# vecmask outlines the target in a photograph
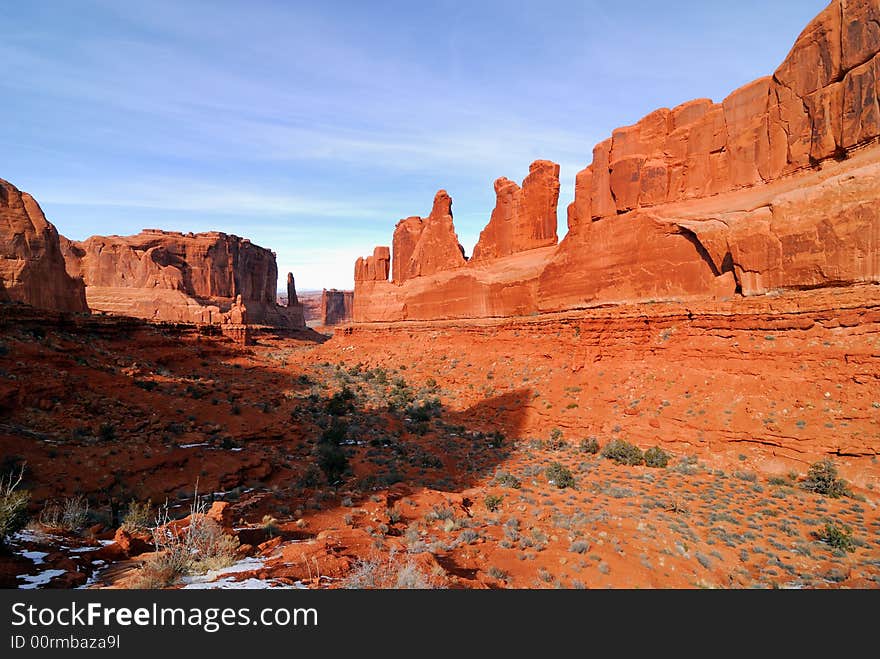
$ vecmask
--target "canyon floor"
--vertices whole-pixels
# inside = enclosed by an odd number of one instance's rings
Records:
[[[4,474],[23,470],[32,521],[0,554],[0,584],[4,587],[135,587],[154,549],[116,531],[130,501],[165,507],[169,517],[185,517],[196,489],[224,506],[238,546],[234,564],[175,582],[171,587],[696,588],[880,588],[880,286],[796,292],[708,304],[646,304],[513,319],[353,326],[288,334],[259,330],[254,346],[240,347],[190,327],[102,317],[47,315],[13,305],[0,306],[0,432]],[[829,458],[849,485],[847,495],[835,499],[804,488],[810,466]],[[623,465],[604,455],[615,439],[665,451],[667,466]],[[74,500],[89,504],[79,529],[60,529],[57,510]]]

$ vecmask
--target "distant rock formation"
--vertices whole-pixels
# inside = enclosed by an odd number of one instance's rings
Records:
[[[299,302],[297,296],[294,277],[292,273],[287,273],[287,307],[295,307]]]
[[[324,326],[330,326],[350,322],[352,317],[352,313],[354,292],[334,289],[324,289],[322,293],[321,306],[321,324]]]
[[[155,320],[219,324],[240,297],[247,310],[248,321],[252,323],[296,328],[304,326],[301,307],[279,307],[276,302],[278,272],[274,253],[237,236],[216,232],[193,234],[148,229],[135,236],[94,236],[82,242],[62,241],[62,248],[69,273],[83,277],[89,307],[94,310]]]
[[[83,281],[70,276],[66,270],[58,232],[46,218],[36,200],[30,195],[21,191],[7,181],[0,179],[0,301],[21,302],[38,308],[67,312],[88,312]]]
[[[475,262],[489,260],[533,249],[555,245],[557,241],[557,206],[560,188],[559,178],[560,166],[544,159],[531,163],[529,175],[523,180],[522,189],[514,182],[502,177],[495,181],[496,205],[492,213],[489,223],[481,233],[471,260]]]
[[[525,315],[609,304],[667,300],[716,299],[766,294],[775,291],[880,282],[880,3],[876,0],[835,0],[808,25],[774,74],[743,86],[719,103],[700,99],[652,112],[632,126],[620,127],[593,149],[592,163],[576,175],[574,202],[567,208],[568,234],[555,246],[556,166],[543,160],[533,165],[521,188],[504,178],[496,181],[497,206],[469,262],[419,270],[415,246],[421,239],[420,224],[409,218],[395,228],[393,284],[381,278],[356,280],[353,320],[359,322]]]

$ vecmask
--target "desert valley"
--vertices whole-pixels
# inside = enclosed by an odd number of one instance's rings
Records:
[[[355,288],[297,295],[296,272],[280,274],[272,246],[222,232],[183,233],[152,228],[131,236],[95,236],[79,242],[61,236],[35,198],[14,186],[15,172],[0,172],[0,235],[0,587],[25,588],[879,588],[880,578],[880,1],[835,0],[805,28],[778,69],[714,102],[704,98],[652,112],[633,125],[618,128],[585,155],[566,218],[558,218],[560,165],[537,159],[521,184],[501,176],[494,183],[496,204],[468,258],[455,231],[452,190],[439,190],[418,214],[387,225],[387,245],[367,245],[353,267]]]

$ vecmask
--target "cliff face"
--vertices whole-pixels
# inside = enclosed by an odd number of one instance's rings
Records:
[[[481,234],[472,256],[473,261],[485,261],[533,249],[555,245],[557,241],[557,206],[560,187],[559,178],[560,166],[544,159],[531,163],[529,175],[525,178],[521,187],[504,177],[497,179],[494,184],[496,195],[496,204],[488,224]]]
[[[574,201],[567,210],[569,232],[556,249],[549,233],[548,212],[554,197],[552,163],[536,162],[521,189],[504,178],[496,182],[498,203],[470,262],[447,273],[397,280],[397,288],[378,282],[356,286],[355,321],[455,318],[547,312],[603,304],[661,300],[722,299],[777,291],[880,282],[880,0],[835,0],[808,25],[774,74],[745,85],[717,104],[706,98],[654,111],[634,125],[620,128],[593,149],[592,163],[577,174]],[[543,182],[530,192],[537,169]]]
[[[84,279],[89,307],[94,310],[159,320],[189,322],[220,323],[239,295],[246,308],[249,323],[302,327],[301,317],[276,304],[277,268],[274,253],[252,244],[249,240],[217,232],[198,234],[145,230],[136,236],[94,236],[82,242],[64,241],[63,249],[68,271]]]
[[[400,221],[394,230],[393,245],[393,264],[392,275],[395,282],[400,283],[415,277],[431,275],[435,273],[460,267],[465,264],[464,252],[455,233],[452,214],[452,200],[445,190],[441,190],[436,193],[431,212],[427,218],[411,217]]]
[[[72,312],[87,312],[83,282],[67,273],[62,255],[59,235],[56,229],[46,218],[35,199],[4,180],[0,178],[0,300],[26,303],[35,307],[57,311]]]
[[[352,318],[353,299],[354,295],[353,291],[345,291],[333,289],[323,289],[321,299],[321,324],[325,326],[330,326],[350,322]]]

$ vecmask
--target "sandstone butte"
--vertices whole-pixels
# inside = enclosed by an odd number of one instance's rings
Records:
[[[656,110],[633,125],[619,128],[593,149],[592,163],[577,174],[574,201],[568,208],[568,233],[557,246],[555,205],[559,190],[558,167],[546,161],[534,162],[521,188],[503,177],[495,182],[497,205],[469,261],[459,255],[448,194],[441,190],[428,219],[409,218],[396,225],[392,251],[382,246],[356,264],[353,320],[363,322],[516,316],[634,302],[724,300],[783,291],[880,282],[880,3],[876,0],[835,0],[806,27],[777,71],[737,89],[719,104],[704,98]],[[393,261],[393,280],[388,281],[388,261]]]
[[[323,289],[321,297],[321,304],[320,321],[323,326],[330,326],[350,322],[352,317],[353,291],[346,291],[334,289]]]
[[[67,312],[87,312],[85,292],[82,280],[69,276],[65,268],[65,262],[59,244],[59,235],[55,227],[47,220],[40,207],[32,196],[19,190],[7,181],[0,179],[0,301],[25,303],[38,307]]]
[[[216,232],[189,234],[148,229],[134,236],[94,236],[78,243],[61,237],[60,244],[68,272],[84,281],[88,307],[94,311],[163,321],[217,324],[227,323],[236,324],[251,323],[293,328],[304,327],[302,307],[297,300],[292,275],[288,275],[289,306],[281,307],[276,303],[277,267],[274,253],[237,236]]]

